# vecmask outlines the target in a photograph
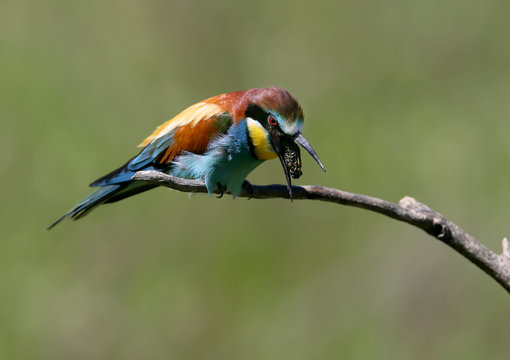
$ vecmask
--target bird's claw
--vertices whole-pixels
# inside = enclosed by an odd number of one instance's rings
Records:
[[[253,187],[251,183],[246,180],[244,180],[242,185],[242,189],[248,193],[248,200],[252,198],[254,193]]]
[[[218,190],[217,188],[218,194],[217,198],[222,198],[224,194],[224,193],[226,190],[226,186],[220,183],[217,183]]]

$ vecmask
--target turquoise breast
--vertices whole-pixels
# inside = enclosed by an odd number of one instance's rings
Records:
[[[184,153],[174,160],[170,169],[169,174],[175,176],[192,179],[199,179],[205,181],[209,194],[214,193],[218,187],[218,183],[226,187],[227,191],[232,193],[234,197],[240,193],[242,185],[248,174],[264,161],[255,158],[250,147],[246,121],[244,118],[241,122],[232,125],[226,134],[219,137],[213,140],[208,147],[207,151],[203,154]]]

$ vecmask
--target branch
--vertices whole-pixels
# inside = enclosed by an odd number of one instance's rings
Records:
[[[397,204],[384,200],[360,194],[351,193],[331,188],[313,185],[292,186],[293,199],[318,200],[362,208],[382,214],[397,220],[402,221],[419,228],[446,244],[471,261],[495,280],[510,293],[510,243],[505,237],[503,240],[503,253],[499,255],[494,253],[458,226],[430,208],[410,197],[406,196]],[[204,182],[199,180],[188,180],[171,176],[157,171],[140,171],[133,176],[133,180],[139,180],[185,192],[196,193],[208,193]],[[274,185],[262,186],[252,185],[252,193],[244,190],[238,196],[258,199],[279,198],[290,198],[286,186],[282,185]]]

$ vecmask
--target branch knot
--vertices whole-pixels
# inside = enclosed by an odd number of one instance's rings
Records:
[[[506,237],[504,239],[503,237],[502,243],[503,251],[501,255],[506,258],[507,258],[508,261],[510,261],[510,243]]]

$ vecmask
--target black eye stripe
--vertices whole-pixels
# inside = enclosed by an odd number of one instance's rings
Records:
[[[256,104],[250,103],[247,107],[245,113],[245,117],[248,117],[258,121],[263,125],[265,125],[266,121],[267,117],[268,119],[269,114],[266,112]]]
[[[250,103],[247,107],[245,114],[245,118],[251,118],[257,121],[267,130],[271,133],[281,134],[282,132],[277,121],[275,125],[270,125],[268,120],[271,115],[276,121],[276,117],[269,113],[265,111],[260,107],[254,103]]]

